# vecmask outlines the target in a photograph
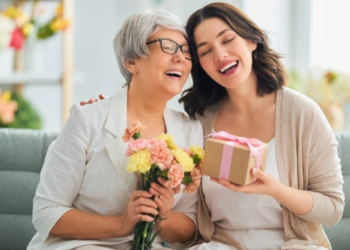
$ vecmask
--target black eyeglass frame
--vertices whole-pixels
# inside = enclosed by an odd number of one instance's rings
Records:
[[[183,51],[183,46],[188,46],[190,51],[189,52],[192,56],[191,51],[191,47],[190,49],[189,45],[180,45],[176,42],[170,39],[164,38],[158,38],[158,39],[147,42],[146,41],[146,45],[148,45],[159,41],[161,48],[164,53],[172,55],[176,54],[179,48],[180,48],[180,50],[183,54],[187,60],[192,60],[192,58],[187,58]],[[175,43],[177,47],[175,49],[174,53],[171,53],[164,51],[162,41],[165,40],[170,41]]]

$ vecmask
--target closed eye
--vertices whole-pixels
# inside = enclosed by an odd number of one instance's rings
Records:
[[[230,39],[222,42],[225,44],[230,42],[233,41],[234,38]]]
[[[209,50],[205,52],[200,54],[200,56],[203,56],[209,53],[210,52],[212,51],[210,50]]]

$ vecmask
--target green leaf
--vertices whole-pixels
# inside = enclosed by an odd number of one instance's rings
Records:
[[[188,175],[185,174],[185,175],[182,182],[186,185],[189,185],[192,181],[192,176],[190,174]]]
[[[201,160],[198,156],[197,154],[193,154],[192,159],[193,159],[193,163],[196,164],[200,163],[201,161]]]

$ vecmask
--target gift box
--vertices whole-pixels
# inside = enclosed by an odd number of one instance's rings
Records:
[[[254,168],[265,170],[268,148],[268,144],[262,142],[256,139],[251,139],[235,136],[222,131],[209,135],[209,137],[205,143],[205,155],[203,161],[202,174],[220,179],[224,179],[235,184],[242,185],[247,185],[252,183],[257,180],[251,175],[251,169]]]

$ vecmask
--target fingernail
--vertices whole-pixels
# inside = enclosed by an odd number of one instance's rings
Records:
[[[253,174],[256,174],[257,173],[257,169],[255,167],[252,171]]]

